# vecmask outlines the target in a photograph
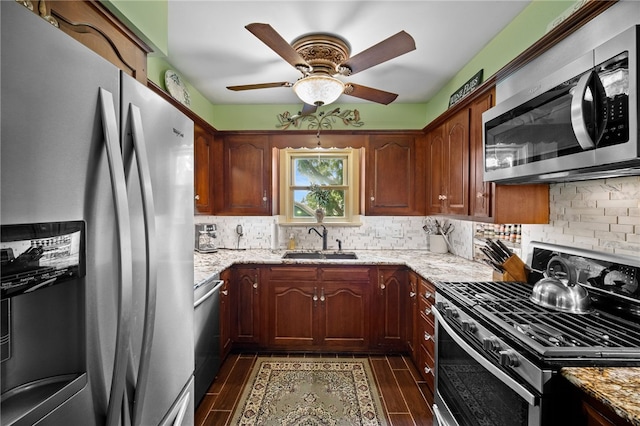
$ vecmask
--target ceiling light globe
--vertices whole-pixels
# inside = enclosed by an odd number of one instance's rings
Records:
[[[344,91],[345,87],[344,83],[338,79],[327,75],[312,75],[300,79],[293,85],[293,89],[296,94],[305,104],[318,106],[325,105],[335,102]]]

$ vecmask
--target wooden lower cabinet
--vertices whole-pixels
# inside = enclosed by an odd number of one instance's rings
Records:
[[[432,311],[432,307],[435,302],[435,286],[429,281],[420,277],[418,291],[418,340],[420,344],[418,359],[414,360],[419,370],[422,377],[433,394],[427,396],[427,400],[432,406],[433,400],[435,377],[435,319]]]
[[[375,343],[377,349],[392,351],[406,351],[406,322],[409,318],[407,310],[408,306],[407,293],[408,295],[407,270],[402,266],[380,266],[378,270],[377,288],[374,293],[373,314],[375,321]]]
[[[369,346],[370,267],[341,267],[289,266],[269,268],[269,272],[266,307],[267,317],[267,347],[271,349],[300,350],[365,351]]]
[[[262,284],[261,283],[261,268],[257,267],[234,267],[232,270],[232,278],[231,303],[234,308],[231,317],[231,333],[234,346],[239,346],[244,345],[248,347],[253,347],[260,343],[261,339],[260,325]]]
[[[232,286],[231,284],[232,276],[230,268],[221,272],[220,277],[224,282],[220,292],[220,335],[221,359],[224,360],[231,350],[232,345],[231,326],[231,315],[234,310],[231,304],[230,290]]]

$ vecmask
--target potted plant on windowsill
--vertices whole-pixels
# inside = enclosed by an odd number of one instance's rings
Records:
[[[326,209],[329,203],[330,197],[330,190],[324,189],[318,184],[311,184],[309,188],[309,194],[311,198],[315,200],[317,207],[315,213],[318,224],[322,222],[326,213]]]

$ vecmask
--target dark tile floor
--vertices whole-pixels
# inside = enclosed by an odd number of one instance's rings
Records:
[[[430,391],[425,382],[421,380],[420,376],[409,357],[402,355],[370,355],[369,358],[378,388],[381,395],[384,411],[390,426],[418,425],[422,426],[433,425],[433,415],[426,396]],[[222,426],[229,425],[234,410],[253,367],[258,354],[231,354],[224,362],[217,377],[196,411],[195,426]],[[336,357],[345,355],[325,354],[303,354],[307,357]],[[301,356],[301,354],[293,354],[290,356]]]

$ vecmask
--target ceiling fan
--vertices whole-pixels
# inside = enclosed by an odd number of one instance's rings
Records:
[[[416,49],[414,40],[406,31],[401,31],[350,58],[350,46],[347,41],[338,36],[325,33],[316,33],[304,35],[296,39],[290,44],[279,35],[269,24],[253,23],[245,27],[253,34],[291,65],[302,73],[302,77],[295,82],[279,82],[233,86],[227,86],[229,90],[238,91],[282,87],[292,87],[294,91],[305,104],[302,113],[307,114],[314,112],[317,107],[334,102],[342,94],[356,97],[385,105],[394,101],[398,95],[394,93],[352,83],[345,83],[334,76],[338,75],[350,76]]]

